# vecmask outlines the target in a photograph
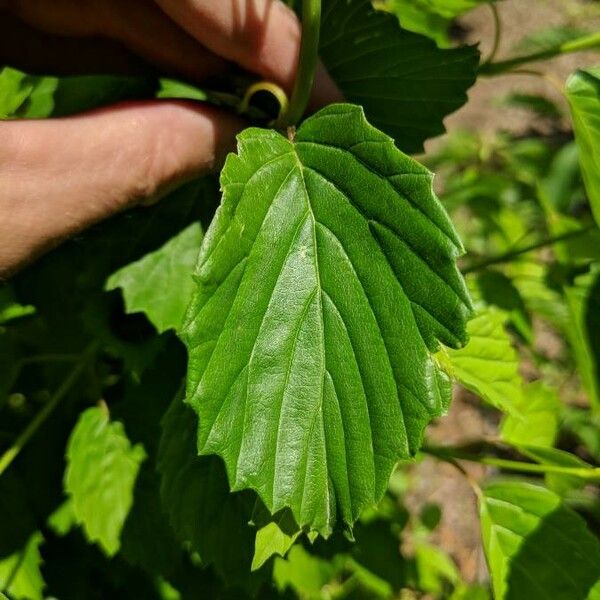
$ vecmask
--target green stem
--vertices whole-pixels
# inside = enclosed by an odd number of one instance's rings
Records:
[[[443,460],[465,460],[508,470],[519,472],[537,474],[558,474],[577,477],[589,481],[600,482],[600,468],[590,468],[568,467],[557,465],[538,464],[487,456],[481,456],[450,448],[431,447],[427,446],[421,449],[424,453],[429,454]]]
[[[502,61],[486,63],[482,64],[479,70],[479,74],[483,76],[490,76],[499,75],[513,70],[514,68],[527,63],[536,62],[549,59],[559,55],[592,49],[600,47],[600,33],[593,33],[567,42],[549,49],[516,57]]]
[[[11,447],[7,449],[0,458],[0,476],[4,473],[16,458],[24,447],[48,418],[77,381],[87,366],[90,359],[96,349],[96,344],[92,344],[84,351],[79,362],[44,406],[18,437]]]
[[[499,12],[494,2],[488,2],[488,5],[491,11],[493,16],[494,26],[494,39],[492,49],[488,58],[484,64],[487,65],[492,63],[496,56],[500,46],[501,35],[502,31],[502,22],[500,17]]]
[[[508,262],[524,254],[574,238],[587,233],[594,229],[594,226],[590,226],[582,228],[564,233],[532,244],[528,246],[510,251],[505,253],[462,268],[461,271],[464,275],[474,272],[487,268],[487,267]]]
[[[321,0],[303,0],[302,9],[302,34],[298,70],[294,87],[288,109],[279,121],[277,125],[282,128],[296,125],[302,117],[308,104],[313,87],[314,78],[318,62],[318,54],[321,16]]]

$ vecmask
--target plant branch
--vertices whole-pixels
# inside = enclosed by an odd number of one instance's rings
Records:
[[[40,411],[18,437],[11,447],[6,450],[0,458],[0,476],[4,473],[16,458],[24,447],[53,412],[77,381],[87,366],[90,359],[96,351],[96,343],[89,346],[83,353],[79,362]]]
[[[508,262],[524,254],[564,241],[575,238],[590,232],[596,226],[588,226],[539,241],[528,246],[510,251],[494,257],[489,258],[480,262],[468,265],[460,270],[464,275],[484,269],[491,266]]]
[[[318,61],[318,54],[321,14],[321,0],[303,0],[302,7],[302,35],[298,69],[295,83],[288,109],[277,123],[278,127],[283,128],[296,125],[302,117],[308,104],[313,87],[315,73]]]
[[[488,5],[491,11],[493,16],[494,26],[494,38],[493,45],[488,58],[483,64],[486,65],[491,64],[495,58],[499,49],[502,31],[502,22],[499,13],[498,9],[494,2],[490,1],[487,5]]]
[[[493,76],[507,73],[524,64],[546,60],[559,55],[587,50],[600,47],[600,33],[592,33],[545,50],[528,54],[497,62],[489,62],[482,64],[479,70],[479,74],[483,76]]]
[[[569,467],[558,465],[541,464],[531,463],[488,456],[481,456],[465,452],[458,449],[428,446],[422,448],[422,451],[445,461],[451,460],[463,460],[514,471],[519,472],[537,474],[558,474],[577,477],[581,479],[589,481],[600,482],[600,468],[590,467],[592,468]]]

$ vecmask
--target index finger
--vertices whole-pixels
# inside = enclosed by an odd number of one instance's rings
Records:
[[[298,65],[301,35],[301,26],[294,12],[280,0],[174,0],[155,0],[165,12],[200,42],[215,53],[264,78],[282,86],[288,93],[292,90]],[[318,66],[311,105],[315,107],[343,99],[342,95],[323,66]]]

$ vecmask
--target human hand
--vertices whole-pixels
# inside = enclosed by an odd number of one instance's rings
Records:
[[[142,200],[154,198],[186,180],[217,167],[233,145],[236,133],[245,125],[240,118],[221,109],[184,101],[147,101],[121,104],[63,119],[0,122],[0,274],[6,276],[67,237]],[[278,0],[49,0],[0,0],[0,53],[16,46],[10,40],[18,34],[23,62],[46,71],[69,62],[65,49],[81,69],[81,55],[93,61],[131,65],[140,59],[165,72],[198,82],[225,71],[233,63],[290,91],[295,78],[300,44],[300,26],[294,13]],[[342,98],[323,68],[318,69],[312,101],[313,108]],[[83,52],[73,53],[74,42]]]

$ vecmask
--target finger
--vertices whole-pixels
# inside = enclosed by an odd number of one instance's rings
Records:
[[[301,34],[301,28],[295,13],[279,0],[186,0],[156,0],[163,10],[207,48],[248,70],[256,73],[283,86],[289,93],[292,89],[298,65]],[[320,105],[344,99],[323,66],[320,64],[316,75],[313,96],[313,105]]]
[[[182,102],[162,101],[118,105],[71,118],[42,121],[20,121],[0,122],[0,136],[3,142],[0,148],[0,276],[4,276],[67,237],[144,199],[158,196],[187,180],[216,167],[233,145],[236,133],[244,124],[234,116],[214,108]]]
[[[108,35],[121,41],[134,52],[148,61],[169,72],[175,73],[189,79],[201,81],[211,76],[221,74],[229,68],[226,60],[210,51],[183,29],[175,24],[171,19],[152,2],[135,0],[131,1],[117,0],[113,2],[111,25]]]
[[[51,73],[58,76],[87,74],[91,73],[100,74],[147,76],[155,74],[155,70],[151,66],[125,47],[120,41],[97,38],[74,38],[48,33],[32,27],[20,19],[8,13],[0,13],[0,63],[7,64],[31,74],[44,74]]]

